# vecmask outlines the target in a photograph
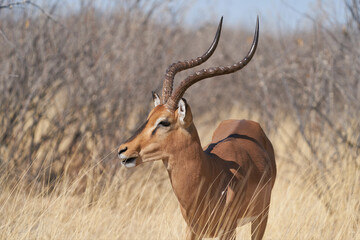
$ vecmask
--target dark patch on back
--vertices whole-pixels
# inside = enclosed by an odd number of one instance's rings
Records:
[[[211,154],[211,152],[217,144],[221,143],[233,138],[241,139],[245,139],[253,142],[257,145],[262,149],[265,151],[264,147],[255,139],[251,137],[246,135],[236,134],[230,134],[229,136],[215,143],[210,144],[206,150],[204,151]]]
[[[141,127],[137,129],[133,135],[134,136],[132,136],[127,140],[125,141],[127,142],[132,141],[135,137],[141,133],[146,126],[148,122],[148,119],[145,123],[140,126]]]

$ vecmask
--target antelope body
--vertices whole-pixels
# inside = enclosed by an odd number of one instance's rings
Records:
[[[272,188],[276,177],[276,167],[273,146],[258,123],[247,120],[227,120],[222,122],[214,132],[211,143],[203,150],[194,124],[190,107],[182,97],[188,87],[196,82],[206,78],[238,71],[250,61],[256,51],[259,25],[257,20],[255,35],[250,51],[244,59],[230,66],[204,69],[186,78],[173,93],[173,82],[175,74],[180,71],[199,65],[207,60],[215,50],[220,37],[222,23],[221,19],[214,41],[207,52],[202,56],[192,60],[175,63],[170,66],[166,72],[161,99],[157,94],[153,93],[155,107],[150,113],[146,121],[133,136],[119,147],[118,153],[123,165],[127,167],[134,167],[144,162],[162,160],[167,169],[174,192],[179,201],[182,214],[188,226],[187,239],[199,239],[203,237],[219,237],[223,239],[235,239],[236,226],[251,222],[252,239],[262,239],[266,227]]]

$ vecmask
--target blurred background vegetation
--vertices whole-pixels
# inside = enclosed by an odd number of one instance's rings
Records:
[[[183,16],[190,5],[171,1],[149,1],[139,0],[107,1],[107,7],[99,7],[98,1],[79,1],[77,10],[67,11],[72,6],[59,1],[44,2],[26,1],[19,2],[2,0],[0,6],[0,162],[1,188],[18,185],[25,182],[38,192],[50,193],[60,181],[77,181],[74,192],[82,193],[91,188],[93,192],[91,199],[112,184],[121,187],[124,179],[131,177],[133,171],[124,172],[120,170],[116,156],[116,147],[133,133],[145,119],[152,106],[151,91],[160,92],[166,67],[174,61],[192,58],[202,54],[212,41],[218,20],[203,23],[198,28],[184,24]],[[309,21],[307,28],[282,31],[263,31],[260,18],[260,39],[258,51],[250,64],[239,73],[203,81],[193,86],[185,95],[190,105],[204,145],[212,137],[208,129],[214,129],[217,122],[231,117],[256,119],[274,142],[278,165],[286,164],[286,173],[278,177],[290,182],[296,173],[305,176],[302,181],[309,184],[329,214],[333,214],[343,197],[330,190],[337,184],[343,184],[348,180],[347,176],[336,171],[349,167],[355,171],[356,177],[348,184],[354,187],[347,192],[349,197],[359,193],[360,141],[360,1],[348,0],[342,3],[347,16],[342,24],[332,21],[335,17],[323,7],[316,10],[321,14],[314,16],[305,13],[302,17]],[[234,26],[224,28],[218,48],[213,57],[201,67],[178,74],[174,85],[193,71],[207,67],[231,64],[243,57],[251,44],[256,18],[248,29]],[[145,172],[154,166],[149,164],[138,171]],[[355,223],[359,223],[359,214],[355,214]],[[359,200],[354,209],[360,211]],[[124,173],[126,178],[115,177]]]

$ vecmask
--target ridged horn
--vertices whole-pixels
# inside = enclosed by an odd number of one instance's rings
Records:
[[[238,62],[232,65],[227,66],[223,66],[205,69],[199,71],[189,76],[180,83],[180,84],[171,96],[166,103],[167,107],[172,111],[175,111],[177,108],[179,100],[182,98],[186,90],[191,86],[197,82],[204,79],[227,74],[233,73],[240,70],[248,64],[254,55],[257,48],[259,35],[259,17],[257,16],[256,28],[253,41],[250,49],[248,53],[245,58]]]
[[[201,64],[208,60],[215,50],[219,41],[221,33],[223,18],[222,16],[220,22],[221,23],[219,23],[215,37],[211,45],[207,51],[200,57],[198,57],[195,59],[181,61],[171,64],[166,71],[165,78],[163,84],[162,93],[162,97],[161,101],[164,105],[172,94],[174,77],[175,77],[176,73],[187,69],[192,68]]]

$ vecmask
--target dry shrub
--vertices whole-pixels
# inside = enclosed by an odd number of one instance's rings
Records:
[[[168,53],[178,33],[168,26],[159,24],[150,19],[152,8],[145,12],[141,10],[145,2],[138,1],[129,7],[125,3],[117,5],[117,10],[107,16],[107,12],[99,12],[95,6],[90,4],[75,13],[59,17],[58,22],[51,21],[47,16],[35,14],[29,9],[25,9],[23,14],[15,15],[5,10],[1,18],[1,30],[3,34],[3,49],[0,54],[1,68],[0,84],[2,93],[0,114],[2,126],[0,134],[1,140],[1,159],[8,172],[15,172],[30,167],[27,176],[32,179],[44,176],[43,180],[53,180],[64,174],[76,175],[84,165],[96,164],[96,159],[114,149],[120,140],[124,140],[145,116],[148,110],[151,89],[158,89],[162,83],[154,77],[163,75],[163,69],[155,66],[166,66],[169,61]]]

